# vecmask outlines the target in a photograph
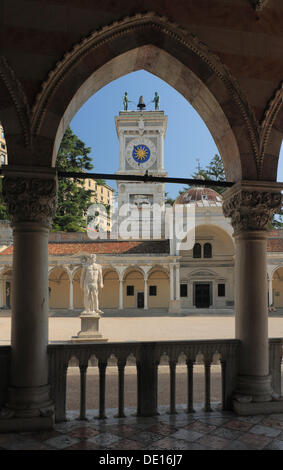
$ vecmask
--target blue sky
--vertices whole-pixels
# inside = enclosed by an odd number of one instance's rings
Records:
[[[156,90],[160,97],[160,110],[163,110],[168,117],[167,130],[164,146],[164,163],[169,177],[186,177],[190,178],[195,171],[199,162],[201,167],[205,167],[216,153],[220,154],[205,124],[194,109],[183,96],[162,80],[145,71],[137,71],[116,80],[101,89],[86,102],[77,113],[70,124],[72,131],[92,149],[91,154],[94,166],[93,172],[106,173],[115,173],[118,168],[119,149],[114,118],[123,108],[122,97],[127,90],[129,99],[133,101],[129,106],[129,110],[136,110],[139,98],[142,94],[148,110],[153,110],[155,106],[151,102]],[[183,185],[168,184],[166,190],[170,197],[176,197]],[[283,181],[283,152],[281,152],[278,174],[278,181]],[[116,189],[116,181],[106,181],[112,187]]]

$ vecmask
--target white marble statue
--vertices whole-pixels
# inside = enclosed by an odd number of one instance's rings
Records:
[[[84,307],[86,313],[103,313],[99,308],[98,295],[99,291],[99,287],[103,288],[103,281],[102,270],[101,265],[96,263],[96,255],[92,253],[83,265],[81,276],[80,284],[83,290],[84,294]]]

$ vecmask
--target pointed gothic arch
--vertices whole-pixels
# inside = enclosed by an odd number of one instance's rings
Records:
[[[81,105],[95,92],[116,78],[136,70],[144,69],[164,80],[182,94],[192,105],[201,116],[211,133],[223,159],[227,178],[232,180],[247,179],[258,179],[258,124],[246,98],[235,79],[215,54],[210,51],[204,44],[188,31],[153,13],[149,13],[128,18],[93,33],[78,44],[59,61],[44,83],[32,111],[31,127],[34,138],[34,151],[41,159],[42,147],[44,143],[47,166],[54,165],[56,155],[61,139],[68,124]]]

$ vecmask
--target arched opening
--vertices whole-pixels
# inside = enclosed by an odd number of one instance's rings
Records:
[[[273,290],[273,303],[274,307],[278,309],[283,308],[283,267],[280,267],[276,269],[276,270],[273,274],[272,288]]]
[[[205,243],[203,248],[204,258],[212,258],[212,247],[211,243],[207,243],[209,242]]]
[[[0,167],[3,165],[7,165],[8,163],[7,142],[6,144],[4,128],[1,122],[0,123]]]
[[[4,309],[10,310],[12,306],[12,299],[13,295],[12,290],[12,270],[10,269],[4,269],[1,274],[0,292],[1,306]]]
[[[69,307],[70,287],[70,283],[69,276],[65,269],[61,267],[57,267],[52,269],[49,275],[49,305],[51,309],[68,309]]]
[[[76,271],[73,278],[73,285],[74,305],[74,309],[83,309],[84,306],[83,301],[83,291],[80,284],[81,272],[81,268],[80,268],[76,270]]]
[[[256,142],[256,125],[244,93],[236,85],[236,81],[213,53],[195,36],[186,33],[181,29],[152,13],[126,19],[106,28],[101,32],[95,32],[68,53],[49,76],[40,92],[34,109],[32,125],[37,141],[35,153],[39,151],[43,138],[47,147],[46,160],[54,165],[59,145],[66,128],[79,108],[95,93],[104,86],[117,78],[134,71],[143,69],[161,78],[181,93],[194,107],[203,119],[211,133],[224,161],[227,179],[238,180],[242,177],[246,179],[256,179],[257,173],[254,149]],[[139,31],[142,25],[143,34]]]
[[[193,249],[193,258],[201,258],[202,251],[201,244],[199,243],[195,243]]]
[[[125,273],[124,280],[123,294],[124,302],[124,308],[144,308],[144,277],[143,273],[139,270],[134,268],[129,268],[129,270]]]
[[[157,267],[151,270],[148,276],[148,308],[161,308],[168,309],[169,299],[169,294],[170,290],[168,273],[164,270]]]
[[[104,285],[103,289],[100,289],[99,294],[99,303],[102,309],[117,309],[119,306],[119,278],[117,272],[113,269],[108,268],[103,271],[103,279]]]

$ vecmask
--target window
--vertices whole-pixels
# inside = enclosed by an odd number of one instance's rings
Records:
[[[134,294],[134,286],[132,285],[128,285],[127,288],[127,296],[133,296]]]
[[[212,256],[212,245],[209,243],[205,243],[204,246],[204,258],[211,258]]]
[[[193,258],[201,258],[201,245],[198,243],[197,242],[194,246],[193,251]]]
[[[225,284],[218,284],[218,297],[225,297]]]
[[[180,284],[180,297],[187,297],[188,295],[188,288],[187,284]]]
[[[152,296],[156,296],[157,294],[157,286],[153,285],[149,286],[149,295]]]

